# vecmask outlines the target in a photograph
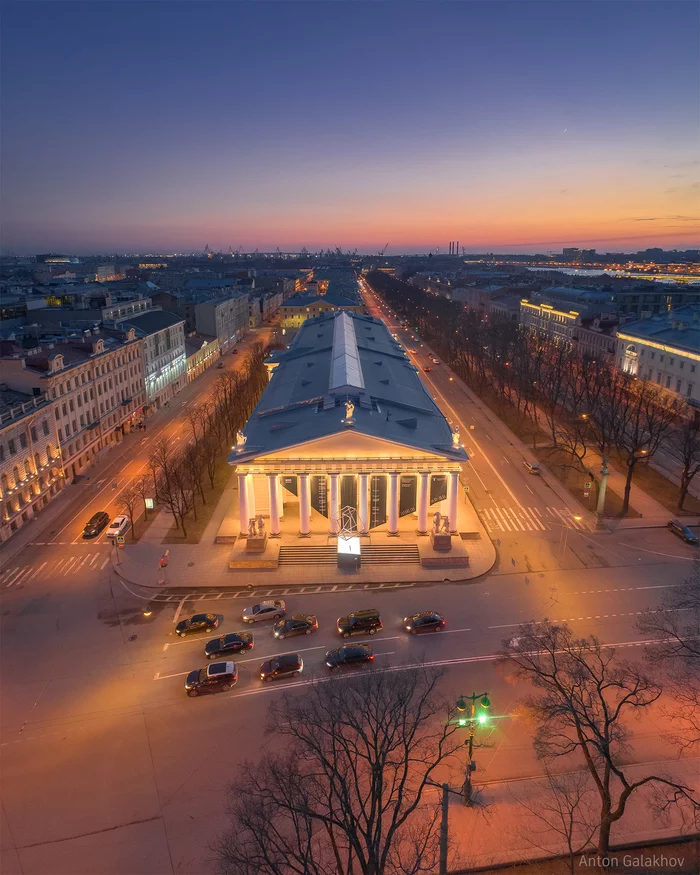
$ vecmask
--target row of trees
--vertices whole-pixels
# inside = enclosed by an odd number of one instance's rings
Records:
[[[216,845],[220,875],[352,875],[410,875],[437,871],[439,856],[444,867],[446,846],[440,842],[439,782],[450,762],[464,764],[464,734],[454,709],[440,691],[440,672],[422,664],[373,670],[351,679],[319,678],[300,695],[288,694],[269,709],[267,732],[274,744],[257,763],[246,763],[228,792],[229,827]],[[700,565],[688,581],[671,595],[667,610],[645,613],[639,625],[654,643],[647,648],[651,674],[642,662],[627,661],[593,636],[578,639],[569,626],[548,621],[523,624],[503,646],[496,666],[511,682],[529,690],[517,711],[532,727],[534,748],[547,777],[530,800],[513,797],[524,808],[514,820],[526,823],[529,837],[549,850],[555,835],[568,851],[572,874],[575,855],[594,848],[603,859],[609,855],[612,828],[624,817],[631,799],[642,795],[657,818],[678,810],[687,824],[700,823],[700,800],[696,789],[653,768],[629,765],[630,721],[643,716],[661,698],[663,679],[675,678],[670,689],[674,697],[681,692],[685,706],[683,727],[673,715],[681,745],[700,745],[698,673],[700,666]],[[545,825],[538,832],[531,821]]]
[[[692,481],[700,471],[700,418],[684,399],[662,390],[654,383],[622,373],[610,362],[583,355],[573,346],[523,330],[515,322],[500,318],[484,319],[480,313],[438,296],[431,295],[386,275],[374,272],[367,278],[374,289],[384,297],[397,315],[413,325],[459,376],[479,394],[493,392],[497,404],[511,406],[517,417],[531,421],[535,445],[540,429],[548,434],[551,448],[566,451],[575,466],[584,471],[586,453],[593,448],[605,461],[615,451],[627,467],[622,513],[627,513],[632,482],[639,462],[649,460],[663,447],[677,462],[682,473],[677,505],[682,510]]]
[[[213,489],[217,467],[223,450],[231,445],[238,429],[242,428],[252,412],[267,382],[264,360],[267,352],[262,343],[255,343],[246,357],[242,369],[234,371],[226,370],[218,377],[211,398],[189,408],[186,415],[191,439],[180,449],[172,438],[163,437],[154,444],[148,463],[149,474],[134,480],[120,495],[122,511],[130,517],[133,538],[135,520],[142,506],[146,515],[146,498],[151,497],[170,511],[183,537],[187,536],[187,519],[191,514],[196,521],[198,503],[206,504],[205,482]]]

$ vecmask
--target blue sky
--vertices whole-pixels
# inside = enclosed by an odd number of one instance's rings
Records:
[[[470,248],[539,250],[581,241],[607,249],[636,249],[646,245],[685,246],[697,239],[700,194],[698,154],[698,4],[681,2],[423,2],[88,2],[4,3],[2,16],[3,250],[131,251],[218,248],[382,247],[389,239],[393,251],[426,250],[457,239]]]

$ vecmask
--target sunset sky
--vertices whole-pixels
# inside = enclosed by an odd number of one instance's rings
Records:
[[[613,251],[700,246],[700,196],[698,4],[691,2],[388,2],[100,2],[5,2],[2,21],[2,251],[133,252],[236,248],[268,250],[330,247],[374,252],[389,242],[388,254],[443,249],[454,239],[472,251],[548,251],[572,244]]]

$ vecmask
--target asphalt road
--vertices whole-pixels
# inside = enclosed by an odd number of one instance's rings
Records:
[[[547,518],[546,507],[556,507],[540,480],[525,475],[516,460],[500,465],[500,436],[479,419],[473,466],[484,484],[483,507],[540,508],[545,525],[491,530],[499,551],[499,565],[489,576],[470,584],[367,593],[350,592],[287,597],[288,612],[316,613],[319,631],[278,643],[271,635],[271,621],[248,627],[241,622],[242,599],[160,603],[144,617],[145,600],[126,590],[111,568],[104,538],[84,543],[78,538],[81,522],[97,509],[114,510],[113,482],[135,475],[149,444],[123,444],[96,478],[95,493],[41,539],[0,568],[2,684],[0,690],[0,763],[2,770],[2,872],[35,875],[202,873],[213,871],[211,844],[225,824],[224,789],[243,759],[257,758],[276,736],[263,737],[267,708],[285,690],[297,696],[316,678],[329,677],[322,661],[326,650],[344,643],[335,630],[335,618],[356,608],[378,607],[385,629],[371,639],[377,668],[407,670],[421,660],[444,669],[443,690],[451,700],[463,693],[489,691],[495,718],[480,738],[477,756],[481,782],[536,773],[528,732],[514,714],[518,693],[493,670],[493,658],[502,640],[513,637],[520,622],[547,617],[570,622],[579,634],[593,633],[635,659],[642,653],[634,621],[644,607],[658,608],[664,592],[688,574],[695,551],[660,528],[601,534]],[[255,634],[255,648],[238,659],[240,682],[229,692],[189,699],[183,690],[186,672],[206,665],[203,650],[208,634],[182,640],[173,633],[176,620],[201,609],[225,614],[221,632],[245,629]],[[301,678],[264,685],[257,672],[263,658],[285,652],[301,652],[305,665]],[[664,726],[648,718],[636,732],[633,757],[642,762],[667,757]],[[448,620],[444,632],[412,638],[402,627],[401,618],[423,608],[440,610]],[[172,405],[146,435],[183,433],[183,406],[209,387],[204,378],[186,389],[180,405]],[[445,392],[459,417],[468,415],[458,393],[435,383],[435,393]],[[458,779],[462,763],[453,763],[446,777]]]

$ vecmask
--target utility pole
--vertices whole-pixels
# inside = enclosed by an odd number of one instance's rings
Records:
[[[449,799],[448,795],[450,789],[448,783],[442,783],[442,811],[440,831],[440,846],[439,869],[439,875],[447,875],[448,841],[448,821]]]

